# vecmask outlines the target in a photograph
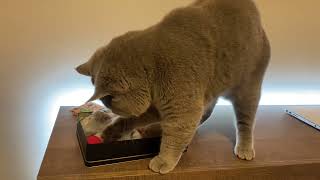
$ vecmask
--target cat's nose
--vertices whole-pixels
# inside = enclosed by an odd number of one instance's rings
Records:
[[[113,97],[110,95],[106,95],[108,96],[105,96],[101,98],[100,99],[105,106],[110,109],[111,109],[111,105],[112,99]]]

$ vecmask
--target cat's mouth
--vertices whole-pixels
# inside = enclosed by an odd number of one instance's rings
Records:
[[[114,96],[108,95],[106,96],[105,96],[101,98],[100,99],[105,106],[110,109],[111,109],[111,104],[113,97]]]
[[[109,109],[112,110],[113,113],[117,115],[118,115],[123,118],[127,118],[132,117],[126,113],[121,111],[121,110],[114,108],[112,108],[112,102],[113,96],[109,95],[108,95],[106,96],[105,96],[101,98],[100,99],[105,106]]]

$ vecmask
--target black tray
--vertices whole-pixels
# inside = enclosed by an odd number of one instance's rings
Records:
[[[83,130],[80,122],[78,122],[77,127],[77,131],[76,131],[79,144],[82,154],[85,165],[89,167],[102,165],[121,162],[140,159],[154,157],[159,153],[160,145],[160,137],[154,138],[137,139],[133,140],[118,141],[109,143],[97,144],[87,144],[87,140]]]

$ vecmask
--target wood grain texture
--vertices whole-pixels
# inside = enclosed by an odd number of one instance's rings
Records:
[[[233,124],[234,116],[231,106],[217,106],[210,120],[200,127],[186,153],[184,154],[175,170],[166,175],[161,175],[151,172],[148,168],[149,159],[147,159],[89,168],[84,165],[78,144],[75,132],[76,128],[76,122],[69,111],[71,107],[61,107],[37,178],[42,180],[65,179],[93,179],[132,180],[142,180],[149,179],[153,180],[172,179],[180,180],[203,179],[217,179],[221,180],[240,179],[320,179],[320,132],[308,126],[285,114],[283,106],[260,106],[257,116],[257,120],[255,132],[255,136],[256,158],[252,161],[248,161],[238,160],[233,154],[233,148],[235,141],[235,132]],[[320,111],[320,105],[315,109]]]

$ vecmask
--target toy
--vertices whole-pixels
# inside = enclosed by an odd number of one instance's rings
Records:
[[[100,111],[111,113],[111,111],[105,108],[105,107],[95,103],[89,102],[77,107],[72,109],[71,111],[73,116],[77,117],[77,119],[81,124],[83,128],[87,129],[86,127],[91,124],[95,124],[93,113]],[[87,143],[90,144],[99,144],[103,143],[103,139],[97,134],[91,134],[85,133],[87,137]],[[90,131],[93,128],[89,128]]]
[[[102,106],[95,103],[90,102],[85,104],[78,107],[72,109],[71,111],[73,115],[73,116],[77,117],[77,119],[80,123],[82,127],[84,133],[87,139],[87,143],[90,144],[99,144],[103,143],[103,139],[100,134],[102,134],[104,129],[119,118],[119,116],[115,114],[110,110]],[[134,130],[127,132],[123,133],[121,137],[117,140],[119,141],[132,140],[137,139],[141,139],[142,137],[142,129],[134,129]]]
[[[99,144],[103,143],[103,140],[100,136],[96,135],[91,135],[93,136],[88,136],[87,139],[87,143],[90,144]]]
[[[97,104],[95,103],[90,102],[86,103],[78,107],[72,109],[71,111],[73,115],[74,116],[78,116],[81,112],[86,113],[92,113],[102,110],[108,110],[105,107]]]

